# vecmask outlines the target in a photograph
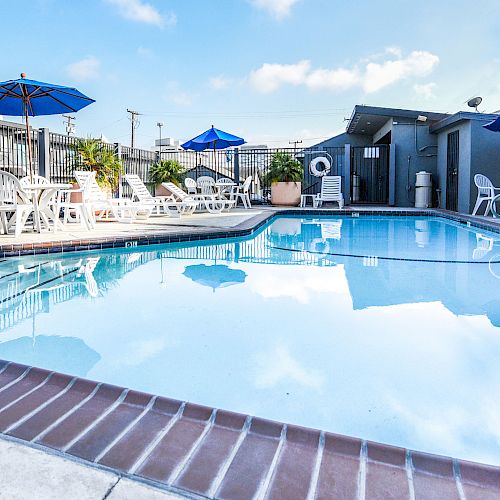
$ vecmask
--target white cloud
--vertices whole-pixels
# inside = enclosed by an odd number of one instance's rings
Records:
[[[421,77],[426,76],[431,73],[439,61],[438,56],[426,51],[413,51],[407,57],[381,63],[370,63],[366,65],[363,81],[363,87],[366,92],[370,93],[381,89],[399,80],[411,77]]]
[[[289,15],[292,8],[299,0],[251,0],[252,4],[256,7],[267,11],[274,17],[277,19],[281,19]]]
[[[260,68],[251,72],[249,76],[250,84],[260,92],[267,93],[275,91],[283,84],[300,85],[304,83],[310,68],[310,62],[306,60],[293,64],[270,64],[266,63]]]
[[[142,0],[105,0],[109,3],[116,6],[120,15],[127,19],[138,22],[155,25],[159,27],[169,26],[173,26],[177,23],[177,19],[174,13],[162,14],[152,5]]]
[[[370,57],[363,63],[355,65],[351,68],[324,68],[312,69],[310,61],[304,60],[294,64],[273,64],[265,63],[259,69],[251,71],[248,80],[253,87],[260,92],[267,93],[273,92],[285,84],[302,85],[312,90],[324,90],[339,91],[357,87],[361,87],[366,93],[373,93],[399,81],[412,78],[418,78],[429,75],[435,68],[439,62],[439,56],[426,51],[414,51],[404,58],[398,48],[392,47],[385,50],[385,57],[393,57],[382,62],[369,61]]]
[[[210,87],[211,87],[216,90],[220,90],[225,89],[232,83],[232,80],[227,78],[222,75],[221,75],[214,77],[210,78],[209,83]]]
[[[417,96],[422,97],[427,100],[429,100],[435,98],[434,91],[435,87],[437,86],[436,83],[430,82],[432,83],[422,84],[416,84],[412,87],[417,95]]]
[[[85,81],[95,79],[99,77],[100,61],[96,57],[92,56],[88,56],[69,65],[66,68],[66,70],[71,79],[78,81]]]
[[[346,90],[360,83],[361,76],[356,69],[351,70],[340,68],[332,70],[319,69],[312,72],[306,77],[305,84],[310,88],[314,90],[320,90],[324,89],[331,90]]]

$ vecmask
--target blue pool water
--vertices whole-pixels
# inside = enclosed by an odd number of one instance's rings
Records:
[[[500,236],[437,218],[365,217],[278,218],[250,237],[209,242],[11,259],[0,262],[0,357],[175,398],[421,450],[500,465]]]

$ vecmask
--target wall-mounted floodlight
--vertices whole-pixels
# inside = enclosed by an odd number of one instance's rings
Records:
[[[423,115],[418,115],[417,117],[417,121],[422,122],[424,122],[424,124],[427,120],[428,119],[427,116]]]

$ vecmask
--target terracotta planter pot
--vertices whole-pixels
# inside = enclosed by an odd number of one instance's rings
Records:
[[[273,205],[288,206],[298,206],[300,202],[301,190],[301,182],[278,182],[272,184],[271,189],[271,202]]]
[[[74,192],[70,194],[70,201],[74,203],[82,203],[83,199],[83,197],[81,192]],[[72,182],[72,189],[79,189],[79,187],[78,183],[74,182],[73,184]]]
[[[172,193],[163,186],[160,184],[155,187],[155,196],[170,196]]]

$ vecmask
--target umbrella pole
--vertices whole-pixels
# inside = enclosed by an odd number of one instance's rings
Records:
[[[214,139],[213,143],[214,161],[215,170],[216,174],[216,179],[218,175],[217,164],[216,146],[216,141]]]
[[[31,182],[33,182],[32,159],[32,153],[31,136],[29,126],[29,100],[28,96],[24,93],[26,92],[23,87],[23,92],[25,96],[23,100],[25,111],[25,120],[27,139],[27,143],[28,153],[27,155],[29,174]]]

